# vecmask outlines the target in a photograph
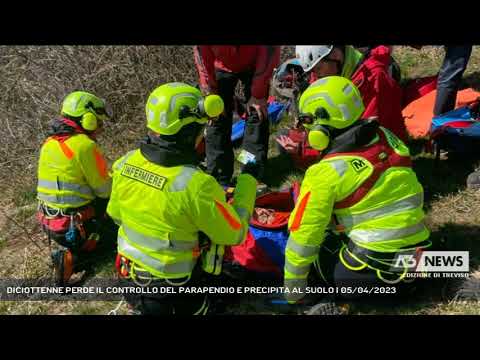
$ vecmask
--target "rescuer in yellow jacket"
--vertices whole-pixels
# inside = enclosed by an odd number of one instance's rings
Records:
[[[180,293],[180,287],[193,288],[205,284],[204,273],[220,274],[223,255],[223,245],[239,245],[246,237],[249,219],[252,213],[256,194],[256,178],[248,173],[255,168],[247,166],[238,178],[232,204],[227,203],[224,190],[215,179],[198,168],[195,150],[195,144],[206,123],[221,114],[223,110],[223,100],[214,94],[203,99],[199,90],[185,83],[169,83],[156,88],[147,99],[146,108],[148,135],[139,148],[129,152],[114,163],[112,192],[107,211],[120,227],[118,233],[118,253],[116,265],[121,277],[129,283],[160,288],[175,286],[179,289],[176,294],[136,295],[125,297],[131,308],[143,314],[205,314],[208,309],[208,299],[205,294]]]
[[[111,190],[111,180],[103,154],[96,142],[96,136],[103,128],[103,122],[110,117],[104,100],[88,92],[77,91],[70,94],[64,99],[61,110],[61,117],[53,122],[49,136],[41,147],[38,165],[37,197],[39,201],[38,219],[48,236],[61,246],[51,253],[58,285],[61,285],[68,281],[73,272],[77,257],[80,253],[93,251],[99,238],[99,221],[103,220],[109,195]]]
[[[305,296],[308,276],[313,263],[321,278],[337,286],[342,295],[353,295],[362,286],[395,286],[405,280],[407,268],[397,267],[395,259],[398,254],[411,254],[430,245],[428,229],[424,226],[423,189],[411,167],[411,162],[408,148],[392,133],[374,121],[358,121],[364,110],[360,92],[347,78],[333,76],[321,79],[310,85],[299,100],[300,120],[309,131],[309,143],[323,153],[322,160],[307,170],[296,206],[289,220],[290,234],[285,251],[284,284],[287,289],[286,296],[291,303]],[[325,239],[325,233],[329,229],[340,236],[338,252],[333,251],[336,261],[331,269],[326,269],[319,254]]]

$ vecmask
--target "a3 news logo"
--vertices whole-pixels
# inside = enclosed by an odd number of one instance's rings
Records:
[[[409,271],[420,272],[469,272],[469,251],[421,251],[405,254],[397,254],[393,262],[392,270],[403,271],[406,267]]]

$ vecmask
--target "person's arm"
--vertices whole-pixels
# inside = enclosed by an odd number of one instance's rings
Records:
[[[289,218],[289,227],[290,233],[285,252],[284,283],[285,288],[291,290],[284,295],[289,302],[295,302],[303,298],[311,265],[319,255],[320,248],[324,240],[326,228],[330,222],[336,196],[337,186],[341,177],[331,164],[326,162],[309,168],[302,183],[301,190],[294,210]],[[300,291],[295,294],[294,289],[295,288]]]
[[[215,61],[215,56],[210,46],[194,46],[194,58],[199,77],[200,86],[202,90],[205,94],[216,93],[217,91],[217,84],[214,65]]]
[[[270,81],[273,75],[273,70],[278,66],[280,59],[280,47],[276,46],[258,46],[255,67],[255,71],[252,79],[251,92],[251,96],[247,103],[247,112],[250,113],[250,109],[254,108],[261,120],[267,117],[267,101],[270,85]]]
[[[96,196],[105,199],[109,197],[111,192],[111,178],[108,172],[108,165],[101,150],[96,143],[92,142],[80,149],[77,159],[87,182],[94,192]]]
[[[237,177],[237,185],[234,193],[232,206],[225,201],[225,192],[212,176],[207,177],[199,192],[192,201],[192,219],[200,231],[206,234],[212,243],[219,245],[237,245],[243,242],[246,237],[248,229],[248,223],[253,211],[254,203],[256,195],[256,179],[250,175],[243,174]]]
[[[377,77],[374,86],[376,94],[376,111],[371,111],[368,115],[366,110],[363,117],[377,116],[381,124],[393,132],[404,142],[408,141],[408,136],[402,112],[402,91],[399,85],[390,75],[385,72],[380,72]]]
[[[389,74],[388,69],[392,60],[391,59],[390,52],[388,48],[384,46],[379,46],[374,49],[375,53],[375,59],[384,65],[381,67],[375,67],[369,76],[367,81],[365,72],[363,75],[365,78],[359,89],[362,94],[365,106],[365,110],[362,116],[364,118],[377,117],[380,124],[393,132],[403,141],[407,141],[408,137],[402,112],[402,108],[403,94],[399,84]]]
[[[114,221],[119,227],[122,222],[120,208],[118,205],[117,193],[113,190],[107,206],[107,213]],[[124,164],[128,158],[134,152],[132,151],[125,155],[115,161],[112,167],[112,173],[111,171],[112,181],[113,185],[112,186],[114,189],[116,179],[120,174]]]

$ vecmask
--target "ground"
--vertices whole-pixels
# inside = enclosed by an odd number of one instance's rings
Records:
[[[480,191],[466,190],[466,176],[479,165],[478,159],[442,158],[437,165],[431,155],[421,151],[421,144],[411,144],[416,173],[425,189],[425,206],[428,225],[432,232],[432,238],[447,248],[454,250],[469,250],[471,255],[471,278],[465,282],[456,280],[434,282],[426,288],[419,291],[409,300],[395,303],[358,303],[350,309],[352,314],[480,314]],[[0,278],[35,278],[50,274],[48,245],[35,219],[35,163],[37,154],[31,144],[39,144],[41,139],[30,134],[20,150],[14,147],[5,149],[3,166],[11,172],[3,173],[0,215],[0,257],[2,263]],[[0,301],[0,314],[105,314],[117,306],[119,302],[66,302],[50,301],[12,302]],[[401,67],[404,79],[432,75],[437,72],[443,57],[442,48],[426,47],[420,51],[405,47],[396,47],[394,55]],[[137,105],[141,98],[138,91],[123,100],[136,103],[129,110],[139,113],[130,125],[123,117],[109,135],[118,134],[123,130],[123,138],[108,135],[105,139],[106,155],[112,161],[131,148],[142,132],[143,105]],[[302,174],[288,169],[279,162],[273,140],[271,140],[269,157],[271,168],[267,182],[272,188],[278,188],[302,178]],[[113,259],[114,239],[105,239],[95,259],[95,272],[97,277],[110,277],[114,275]],[[21,66],[45,66],[49,59],[46,52],[43,56],[30,56],[37,51],[23,48],[2,59],[4,66],[0,77],[5,77],[9,65],[23,57],[29,59]],[[138,49],[132,54],[120,47],[97,52],[98,62],[90,71],[99,74],[121,68],[122,64],[101,63],[102,59],[118,52],[129,55],[133,65],[139,63],[137,57],[146,49]],[[227,312],[240,314],[265,313],[282,313],[263,306],[263,299],[242,301],[230,307]],[[465,76],[465,85],[480,89],[480,47],[474,47],[474,52]],[[30,98],[10,99],[11,102],[33,100],[39,107],[42,120],[55,107],[39,95],[43,90],[33,89],[29,94],[36,94]],[[179,80],[185,64],[177,62],[174,74],[163,81]],[[5,135],[15,135],[10,124],[12,116],[6,116]],[[128,75],[142,84],[141,74],[129,70]],[[176,56],[171,49],[160,49],[162,56]],[[64,54],[88,50],[65,47]],[[11,165],[28,157],[34,160],[23,163],[21,167]],[[29,78],[18,75],[19,86]],[[119,313],[126,313],[123,304],[119,309]],[[81,81],[88,82],[90,78],[84,77]],[[77,79],[74,72],[71,79]],[[8,114],[5,104],[4,114]],[[277,127],[285,127],[285,122]],[[46,127],[43,121],[41,128]],[[120,83],[122,79],[114,79]]]

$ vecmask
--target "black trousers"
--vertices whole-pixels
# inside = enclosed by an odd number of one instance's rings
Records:
[[[161,294],[159,289],[157,294],[129,294],[124,296],[127,303],[136,311],[143,315],[204,315],[209,311],[210,300],[208,294],[182,293],[177,289],[177,293],[173,294]],[[193,272],[190,280],[185,285],[179,285],[185,288],[200,288],[204,286],[211,286],[205,273],[197,265]],[[164,280],[154,280],[147,288],[161,287],[177,288],[174,284],[179,284],[182,280],[172,280],[169,284]],[[121,284],[127,286],[139,286],[130,279],[122,279]]]
[[[319,277],[321,282],[329,286],[334,286],[345,291],[337,297],[347,299],[354,299],[362,297],[374,298],[379,297],[387,298],[393,296],[402,296],[409,292],[413,284],[402,281],[394,285],[390,285],[378,278],[376,271],[366,268],[362,270],[356,271],[348,269],[339,259],[339,253],[342,243],[338,236],[328,235],[322,247],[319,254],[320,273],[316,272]],[[358,288],[373,288],[375,287],[390,288],[395,287],[395,290],[385,290],[390,292],[388,294],[380,293],[380,289],[376,294],[374,289],[371,294],[365,294],[363,291],[359,292]],[[348,262],[355,266],[361,265],[347,255]],[[386,273],[385,278],[389,277]],[[353,288],[357,288],[354,292]]]
[[[454,109],[457,95],[463,74],[467,67],[472,51],[472,45],[468,46],[445,46],[446,54],[438,76],[437,93],[434,108],[434,115],[439,115]]]
[[[229,185],[234,171],[234,159],[233,146],[231,141],[232,127],[232,119],[234,108],[234,96],[236,86],[239,80],[242,82],[246,99],[250,98],[250,90],[253,73],[230,73],[222,71],[217,71],[216,74],[219,95],[223,99],[225,106],[225,115],[221,115],[217,121],[210,125],[207,125],[206,138],[206,146],[207,168],[208,173],[215,177],[220,184],[225,185]],[[255,155],[258,169],[258,178],[262,179],[267,158],[268,149],[269,127],[268,119],[260,120],[256,114],[253,114],[247,118],[243,142],[243,148],[247,151]]]

